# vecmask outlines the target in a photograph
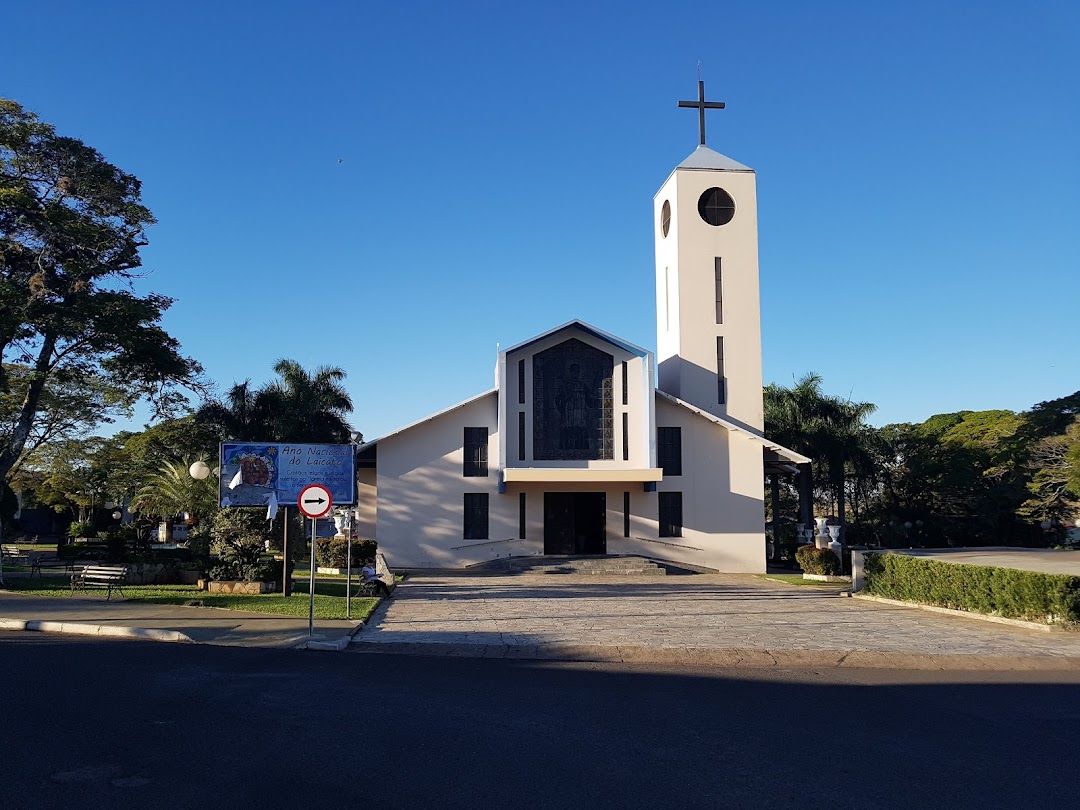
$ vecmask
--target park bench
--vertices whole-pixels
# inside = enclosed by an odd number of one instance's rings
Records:
[[[18,560],[22,557],[22,551],[17,545],[11,544],[4,544],[0,549],[4,562],[11,564],[17,564]]]
[[[127,575],[127,567],[123,565],[90,564],[82,567],[71,576],[71,594],[73,595],[77,589],[85,590],[91,587],[103,587],[108,589],[107,600],[111,599],[111,591],[115,588],[123,597],[122,585]]]

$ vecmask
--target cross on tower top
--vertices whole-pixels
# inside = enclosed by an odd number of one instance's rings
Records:
[[[698,84],[698,97],[697,101],[678,101],[678,107],[683,108],[697,108],[699,113],[699,131],[700,145],[705,145],[705,109],[725,109],[725,102],[706,102],[704,96],[704,88],[703,81],[699,79]]]

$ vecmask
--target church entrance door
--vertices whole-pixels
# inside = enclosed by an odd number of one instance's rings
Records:
[[[544,494],[544,553],[554,555],[606,554],[606,494],[602,492],[570,493],[550,492]]]

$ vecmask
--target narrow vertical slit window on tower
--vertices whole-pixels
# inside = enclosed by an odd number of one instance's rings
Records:
[[[721,261],[721,257],[716,257],[714,269],[715,285],[715,316],[717,324],[723,324],[723,294]]]
[[[718,404],[726,404],[726,385],[724,363],[724,337],[717,337],[717,364],[718,386]]]
[[[630,537],[631,524],[630,517],[630,492],[624,490],[623,497],[623,510],[624,514],[623,527],[624,537]]]
[[[518,459],[523,462],[526,457],[526,416],[524,411],[518,412]]]
[[[628,405],[628,363],[624,361],[621,365],[622,387],[622,405]]]
[[[628,414],[625,410],[622,414],[622,457],[624,461],[629,461],[629,440],[628,435],[629,429]]]
[[[526,539],[526,493],[519,493],[519,539]]]
[[[520,359],[518,365],[518,400],[519,404],[525,404],[525,359]]]
[[[669,278],[669,268],[665,266],[664,273],[664,301],[665,323],[665,330],[670,330],[670,309]]]

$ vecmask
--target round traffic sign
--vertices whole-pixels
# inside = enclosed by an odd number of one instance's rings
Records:
[[[306,516],[312,519],[322,517],[332,509],[332,495],[326,487],[316,484],[305,487],[298,496],[298,506],[301,512]]]

